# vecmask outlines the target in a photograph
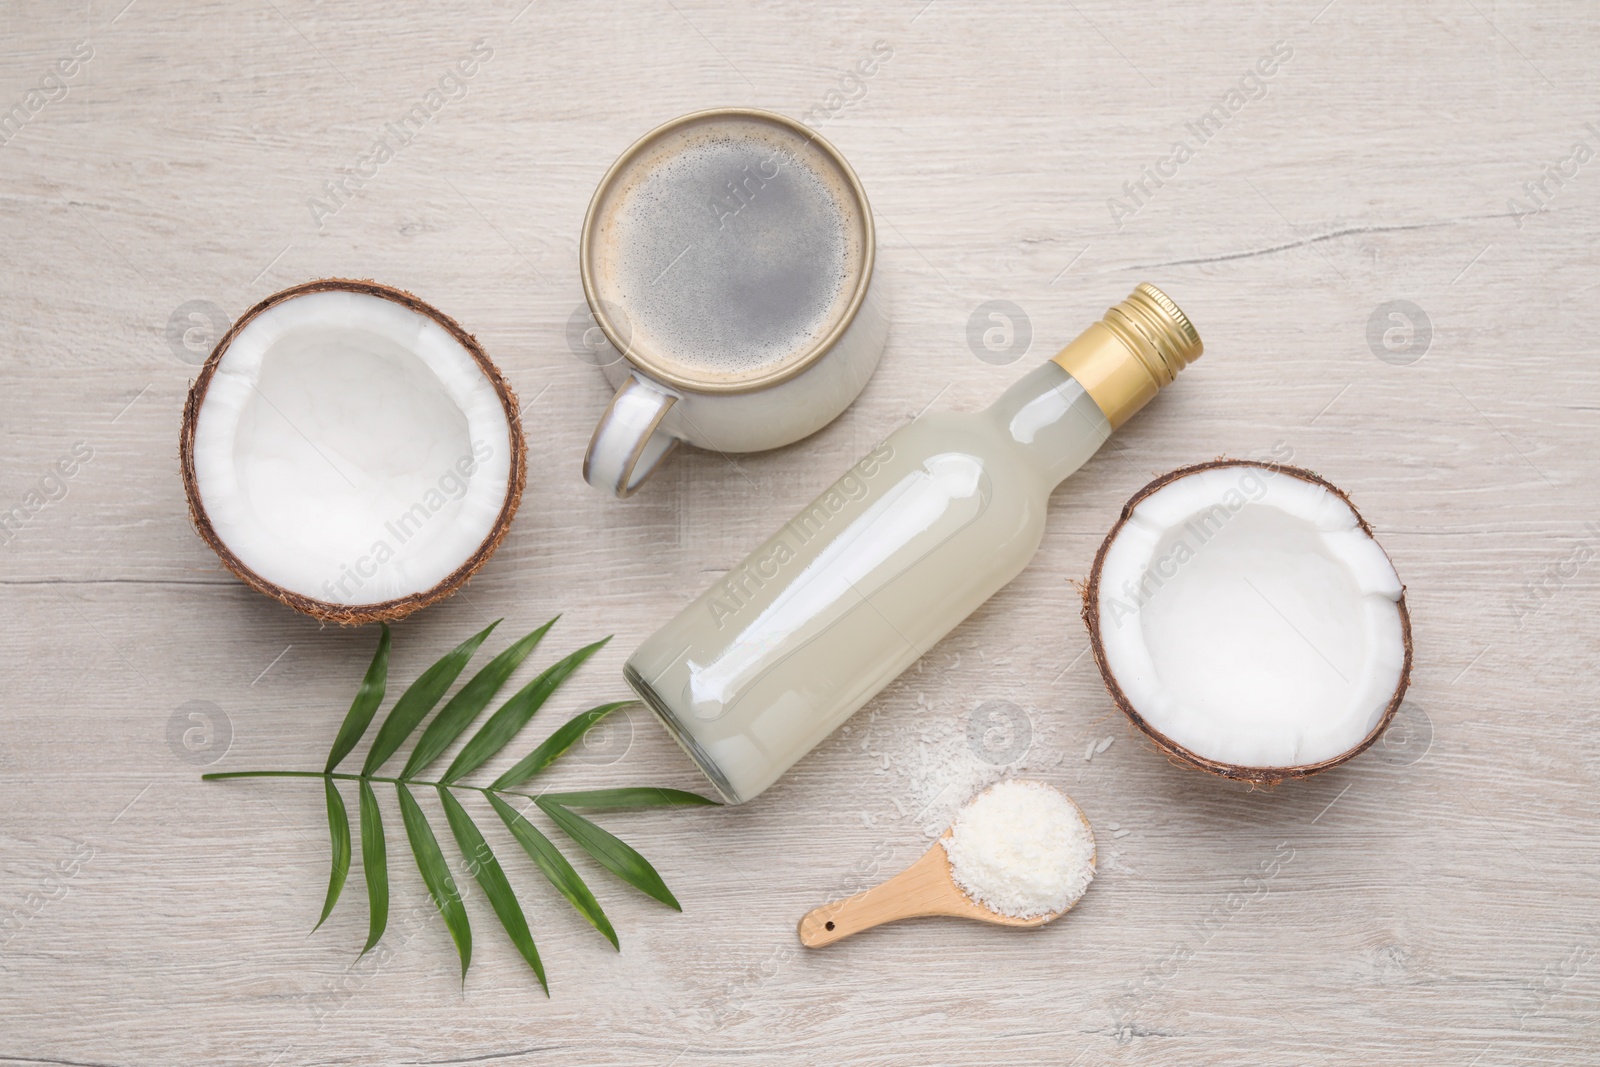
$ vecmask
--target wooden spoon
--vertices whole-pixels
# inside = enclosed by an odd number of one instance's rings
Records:
[[[953,825],[923,856],[899,874],[877,886],[847,898],[824,905],[807,913],[798,924],[799,939],[807,948],[820,948],[877,925],[909,918],[931,916],[956,916],[1004,926],[1033,928],[1044,925],[1070,910],[1081,897],[1072,899],[1059,911],[1029,918],[1019,918],[999,913],[973,900],[955,883],[944,843],[953,834]],[[1079,808],[1078,815],[1088,827],[1088,820]]]

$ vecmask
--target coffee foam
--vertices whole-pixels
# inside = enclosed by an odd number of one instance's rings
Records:
[[[804,357],[840,321],[855,294],[863,265],[864,221],[850,182],[826,152],[788,128],[755,120],[724,117],[671,132],[639,154],[616,177],[598,213],[591,248],[594,279],[602,300],[624,312],[630,349],[693,380],[735,382],[769,374]]]

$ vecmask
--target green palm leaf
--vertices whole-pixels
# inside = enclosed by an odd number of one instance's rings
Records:
[[[458,846],[479,884],[483,889],[508,936],[535,973],[542,987],[549,993],[544,970],[524,915],[499,862],[464,808],[443,785],[436,788]]]
[[[378,802],[370,782],[364,779],[359,784],[361,843],[363,866],[369,901],[369,934],[362,952],[362,956],[377,944],[386,928],[389,900],[386,844]]]
[[[424,813],[405,784],[397,783],[396,788],[405,827],[420,872],[434,903],[445,923],[456,946],[460,959],[463,984],[470,963],[472,944],[470,927],[464,904]]]
[[[604,705],[582,712],[556,730],[530,754],[494,781],[489,788],[499,790],[509,788],[531,778],[551,764],[581,738],[585,732],[613,711],[639,702],[622,701]]]
[[[329,882],[321,915],[313,932],[323,924],[334,908],[347,878],[351,857],[351,840],[348,816],[344,803],[332,780],[324,778],[327,812],[332,850],[332,860]]]
[[[637,889],[679,911],[681,906],[651,864],[634,849],[597,825],[556,803],[552,803],[541,797],[535,801],[543,812],[599,863]]]
[[[413,777],[439,756],[482,711],[557,620],[558,615],[505,650],[474,676],[445,706],[424,731],[400,775],[405,778]]]
[[[609,641],[607,637],[573,653],[549,668],[507,701],[479,730],[466,744],[441,779],[447,784],[455,782],[490,759],[522,729],[548,698],[577,667]]]
[[[457,780],[483,766],[511,742],[573,672],[609,641],[609,637],[579,649],[548,668],[501,705],[469,738],[439,780],[424,781],[417,777],[465,734],[557,620],[552,619],[495,656],[440,707],[444,698],[499,621],[476,634],[429,667],[399,697],[372,740],[359,774],[336,770],[365,736],[385,697],[392,637],[387,625],[321,770],[241,770],[202,773],[206,781],[252,778],[322,779],[324,787],[331,851],[330,875],[317,929],[331,916],[348,878],[353,846],[350,815],[336,783],[351,780],[358,788],[362,863],[369,905],[369,927],[362,954],[372,951],[387,931],[391,894],[387,842],[375,783],[394,782],[405,834],[419,873],[457,948],[463,984],[471,963],[472,935],[461,887],[413,790],[421,785],[436,788],[453,837],[506,932],[549,995],[545,972],[527,919],[502,866],[452,789],[471,788],[484,794],[513,837],[560,894],[616,948],[619,937],[589,886],[553,842],[507,801],[529,794],[508,790],[534,778],[577,744],[594,725],[634,700],[604,704],[576,714],[488,787],[458,785]],[[676,910],[683,910],[654,867],[630,846],[575,811],[661,806],[715,805],[709,798],[675,789],[626,787],[541,794],[536,803],[566,836],[617,877]],[[422,731],[397,778],[378,774],[437,707],[439,711]]]
[[[388,658],[391,642],[391,634],[388,625],[383,623],[379,644],[350,709],[336,737],[324,770],[331,773],[357,744],[381,703],[385,692]]]
[[[513,835],[555,888],[616,948],[621,949],[618,936],[596,899],[576,871],[549,839],[507,803],[491,793],[488,797],[492,805]]]
[[[391,757],[420,722],[434,707],[453,683],[477,649],[501,620],[497,620],[458,646],[426,670],[400,697],[380,728],[363,766],[363,775],[371,776],[387,759]]]

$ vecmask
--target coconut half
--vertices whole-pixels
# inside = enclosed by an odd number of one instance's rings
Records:
[[[182,473],[193,525],[229,570],[253,588],[318,619],[350,624],[397,619],[455,592],[488,559],[505,535],[518,506],[526,475],[525,447],[516,395],[473,337],[450,318],[408,293],[368,281],[330,279],[294,286],[257,303],[221,338],[189,391],[180,444]]]
[[[1278,464],[1220,460],[1174,471],[1151,482],[1130,500],[1097,552],[1082,610],[1095,657],[1112,698],[1137,727],[1173,758],[1224,777],[1262,783],[1303,777],[1351,759],[1379,736],[1399,707],[1410,679],[1412,646],[1403,588],[1394,567],[1345,493],[1310,471]]]

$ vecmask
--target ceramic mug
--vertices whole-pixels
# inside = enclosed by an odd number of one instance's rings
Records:
[[[875,233],[869,202],[853,170],[833,146],[799,122],[758,109],[721,109],[692,113],[662,125],[631,145],[601,180],[588,209],[580,242],[580,272],[589,308],[611,351],[601,363],[616,393],[596,427],[583,466],[585,480],[622,498],[631,495],[680,441],[723,453],[745,453],[783,446],[814,433],[842,413],[870,379],[887,340],[887,321],[878,285],[874,285]]]

